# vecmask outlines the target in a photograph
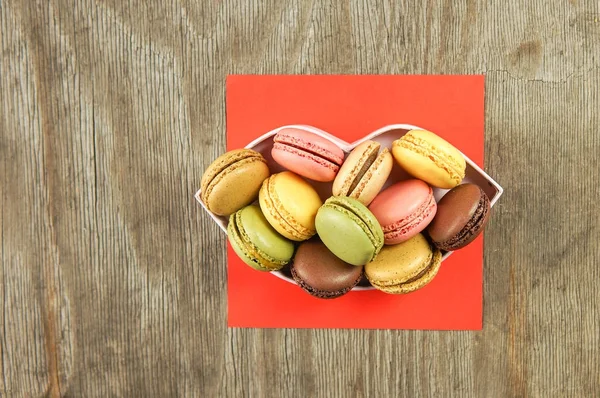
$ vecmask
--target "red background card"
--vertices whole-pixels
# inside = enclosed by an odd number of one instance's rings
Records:
[[[453,144],[481,167],[483,163],[484,129],[484,76],[335,76],[327,75],[243,76],[228,76],[226,88],[227,150],[243,147],[259,136],[279,126],[291,124],[308,124],[322,129],[348,142],[352,142],[388,124],[403,123],[416,125],[434,132]],[[422,290],[406,295],[389,295],[379,291],[351,292],[336,300],[321,300],[312,297],[295,285],[267,273],[257,272],[243,263],[228,244],[228,325],[232,327],[341,328],[479,330],[482,326],[482,283],[483,239],[482,235],[470,245],[455,253],[444,261],[436,278]]]

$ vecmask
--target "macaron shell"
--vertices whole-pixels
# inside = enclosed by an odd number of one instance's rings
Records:
[[[421,180],[411,179],[396,183],[385,189],[374,199],[369,208],[382,227],[385,237],[385,244],[389,245],[401,243],[413,237],[425,229],[434,217],[436,213],[437,207],[431,187]]]
[[[293,128],[287,128],[281,130],[275,135],[273,148],[271,154],[274,160],[283,167],[304,177],[321,182],[328,182],[334,179],[344,159],[344,151],[332,142],[316,134],[304,130]]]
[[[322,241],[333,254],[344,261],[356,266],[361,266],[372,260],[379,252],[383,244],[383,232],[376,219],[367,208],[355,199],[344,197],[330,197],[318,211],[315,224],[318,234]]]
[[[343,261],[330,252],[325,245],[321,242],[314,240],[301,243],[294,257],[294,260],[290,270],[294,279],[303,290],[316,297],[321,298],[337,298],[349,292],[362,279],[363,273],[363,267],[358,267],[347,263]]]
[[[252,156],[235,162],[219,172],[210,182],[202,192],[201,196],[203,201],[209,210],[218,215],[227,216],[231,214],[256,200],[263,181],[269,176],[270,172],[265,160],[261,157],[256,157]]]
[[[383,245],[383,231],[376,218],[370,210],[356,199],[348,197],[336,197],[334,196],[327,199],[326,204],[342,210],[351,212],[353,215],[357,216],[365,227],[370,238],[377,249],[377,253]]]
[[[256,258],[251,256],[247,249],[243,240],[239,234],[236,230],[235,226],[234,221],[230,220],[227,230],[228,239],[234,251],[239,258],[246,264],[257,271],[266,272],[270,271],[270,269],[266,267]]]
[[[225,169],[235,163],[241,160],[251,158],[252,157],[265,160],[262,154],[252,149],[243,148],[229,151],[219,156],[208,166],[203,175],[201,181],[201,188],[202,192],[206,191],[210,182],[220,173]]]
[[[265,180],[259,194],[259,202],[266,219],[280,234],[289,239],[297,241],[307,240],[316,234],[315,217],[322,202],[316,190],[306,181],[299,176],[289,171],[285,171],[274,175]]]
[[[433,133],[425,130],[412,130],[393,143],[392,150],[393,157],[403,169],[413,176],[439,188],[449,189],[458,185],[465,176],[466,162],[461,153],[449,143]]]
[[[372,283],[373,287],[386,293],[391,294],[407,294],[423,288],[433,280],[439,271],[442,260],[442,255],[440,250],[436,248],[433,252],[432,262],[430,266],[424,270],[422,274],[415,279],[405,283],[390,286],[382,285],[377,286]]]
[[[336,145],[336,144],[321,136],[305,130],[294,128],[286,128],[279,130],[274,139],[275,142],[281,142],[304,149],[313,153],[319,154],[324,157],[337,164],[342,164],[345,156],[343,150]]]
[[[322,182],[332,181],[335,177],[339,169],[339,166],[312,154],[302,151],[292,147],[281,146],[274,144],[271,154],[274,160],[287,169],[295,173],[315,181]]]
[[[350,196],[358,199],[362,203],[367,206],[370,204],[381,190],[390,175],[393,165],[393,159],[392,155],[386,147],[379,155],[377,159],[365,174],[353,192]]]
[[[394,294],[407,293],[421,288],[430,282],[438,272],[441,262],[441,253],[438,249],[432,250],[430,244],[422,234],[418,234],[412,238],[400,244],[391,246],[385,246],[376,258],[365,266],[365,273],[368,279],[374,287],[385,292]]]
[[[360,225],[360,220],[347,212],[328,207],[322,207],[317,215],[316,224],[321,239],[329,249],[339,258],[348,263],[358,266],[362,266],[371,260],[375,256],[376,249],[371,240]]]
[[[227,230],[228,234],[228,238],[235,252],[246,264],[259,271],[273,271],[278,270],[290,262],[294,252],[294,247],[293,243],[277,233],[268,223],[262,214],[258,206],[252,205],[240,210],[230,216]]]
[[[397,227],[391,226],[388,230],[384,230],[385,242],[386,245],[394,245],[406,241],[426,229],[436,214],[436,204],[435,199],[432,194],[428,202],[426,202],[414,213],[405,219],[399,221]]]
[[[491,212],[489,199],[480,187],[474,184],[466,183],[458,186],[446,193],[439,202],[438,207],[438,213],[428,228],[428,232],[434,244],[443,250],[457,250],[464,247],[472,242],[483,230],[489,218]]]
[[[381,145],[374,141],[369,140],[360,144],[352,150],[342,165],[333,183],[332,192],[334,196],[347,196],[355,198],[365,205],[368,205],[379,192],[387,180],[392,169],[393,163],[393,159],[391,154],[386,147],[378,154]],[[372,161],[370,165],[368,163]]]
[[[258,206],[248,206],[240,211],[240,217],[243,228],[249,240],[262,252],[283,265],[288,263],[294,254],[294,244],[279,234],[275,230],[268,222]]]
[[[376,157],[380,146],[380,144],[374,141],[368,140],[355,147],[346,158],[339,171],[332,185],[332,192],[334,196],[349,196],[351,192],[350,189],[355,179],[360,173],[364,165],[368,162],[369,158]]]

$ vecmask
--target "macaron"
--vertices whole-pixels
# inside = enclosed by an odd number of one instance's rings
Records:
[[[491,211],[489,198],[478,185],[466,183],[458,186],[447,192],[439,201],[437,214],[428,228],[429,235],[435,246],[443,250],[452,251],[465,247],[475,239],[483,230],[489,218]]]
[[[288,171],[271,175],[263,183],[259,193],[259,203],[265,217],[275,230],[285,237],[295,241],[303,241],[309,239],[316,234],[315,219],[317,212],[322,204],[320,197],[313,186],[296,174]]]
[[[337,257],[320,241],[314,239],[300,244],[294,257],[290,270],[293,278],[304,291],[316,297],[326,299],[330,299],[339,297],[347,293],[360,282],[363,276],[363,266],[358,267],[347,263]]]
[[[412,292],[422,288],[432,281],[439,271],[442,258],[440,250],[436,248],[432,248],[430,244],[422,234],[418,234],[410,239],[397,245],[385,246],[373,261],[365,265],[365,273],[372,286],[381,291],[392,294],[403,294]]]
[[[360,144],[352,150],[342,165],[333,183],[332,192],[334,196],[347,196],[357,199],[367,207],[380,191],[387,180],[392,169],[393,163],[392,155],[386,147],[380,152],[380,143],[369,140]]]
[[[426,182],[435,187],[449,189],[458,185],[465,176],[466,168],[466,162],[460,151],[445,140],[430,131],[420,130],[411,130],[399,139],[394,141],[392,147],[393,157],[404,170],[413,176]]]
[[[375,217],[368,208],[354,198],[332,196],[326,200],[317,213],[315,224],[318,235],[327,248],[336,256],[345,262],[357,266],[362,266],[376,257],[383,245],[384,241],[383,232]]]
[[[394,184],[382,191],[373,201],[369,207],[383,229],[386,245],[394,245],[405,241],[413,237],[425,229],[435,216],[437,207],[432,188],[422,180],[416,179],[409,179]]]
[[[249,266],[259,271],[273,271],[278,270],[289,263],[294,253],[294,244],[276,232],[273,227],[269,224],[258,206],[254,205],[250,205],[238,211],[230,216],[227,229],[228,239],[237,255]]]
[[[263,181],[269,176],[270,172],[265,158],[260,153],[250,149],[237,149],[225,153],[212,162],[203,174],[201,181],[201,191],[200,198],[209,211],[218,215],[227,216],[256,200]]]
[[[280,130],[274,137],[274,142],[271,153],[274,160],[280,165],[287,169],[311,180],[322,182],[328,182],[333,181],[344,159],[344,151],[332,142],[316,134],[303,130],[295,128],[285,128]]]

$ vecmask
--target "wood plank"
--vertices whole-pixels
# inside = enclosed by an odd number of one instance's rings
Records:
[[[600,314],[597,294],[599,222],[596,157],[599,149],[600,5],[592,0],[510,2],[434,1],[191,1],[0,0],[0,235],[2,323],[0,327],[0,396],[446,396],[450,397],[595,396],[599,392]],[[225,242],[220,231],[192,200],[204,168],[225,149],[224,77],[231,73],[315,73],[486,74],[486,168],[506,189],[486,232],[483,332],[227,329],[226,324],[226,283]]]

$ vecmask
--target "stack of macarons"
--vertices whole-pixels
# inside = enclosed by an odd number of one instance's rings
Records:
[[[229,218],[227,230],[229,240],[235,252],[244,263],[259,271],[276,271],[288,266],[292,277],[303,290],[316,297],[330,299],[344,295],[365,279],[376,289],[390,294],[406,294],[422,288],[434,279],[440,267],[443,252],[457,250],[470,244],[482,231],[490,215],[490,200],[479,186],[463,182],[467,164],[461,153],[447,141],[427,130],[410,130],[394,141],[389,149],[376,142],[367,139],[347,154],[332,141],[306,130],[295,128],[283,128],[274,136],[270,156],[284,171],[271,173],[264,155],[249,148],[230,151],[216,159],[207,169],[202,177],[200,198],[209,211]],[[384,189],[390,178],[394,163],[410,175],[410,179],[394,182]],[[314,183],[329,183],[331,191],[324,199],[317,190]],[[438,203],[434,197],[433,187],[448,190]]]

